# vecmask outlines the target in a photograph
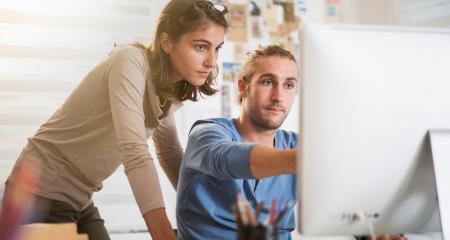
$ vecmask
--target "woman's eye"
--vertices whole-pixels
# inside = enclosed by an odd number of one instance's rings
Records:
[[[195,49],[198,51],[204,51],[206,48],[206,46],[204,45],[195,45]]]
[[[216,53],[218,53],[221,49],[223,47],[218,47],[215,49]]]

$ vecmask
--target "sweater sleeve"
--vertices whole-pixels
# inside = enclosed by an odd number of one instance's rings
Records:
[[[254,144],[239,143],[234,141],[227,129],[219,124],[211,123],[205,123],[194,126],[189,136],[184,159],[186,166],[187,167],[222,180],[229,179],[253,179],[254,177],[250,170],[249,161],[250,152],[254,148]]]
[[[170,114],[160,122],[160,124],[155,130],[152,136],[156,154],[159,161],[161,167],[170,181],[172,185],[176,190],[177,186],[180,166],[183,155],[183,150],[179,141],[179,140],[173,114]]]
[[[136,200],[142,214],[156,208],[164,207],[163,199],[158,177],[153,161],[148,151],[144,119],[143,106],[143,98],[145,90],[146,79],[145,70],[145,63],[142,53],[138,50],[133,48],[121,49],[114,57],[111,64],[108,79],[109,94],[111,110],[114,128],[118,142],[118,148],[124,169]]]

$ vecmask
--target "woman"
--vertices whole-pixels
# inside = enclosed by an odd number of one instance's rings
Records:
[[[186,100],[197,101],[200,94],[211,95],[217,91],[211,87],[217,71],[216,66],[217,54],[223,43],[225,32],[228,26],[225,15],[227,11],[225,6],[212,3],[206,0],[171,0],[163,10],[159,18],[152,44],[148,49],[139,44],[115,47],[107,57],[89,72],[60,108],[31,138],[19,157],[6,185],[5,198],[17,180],[17,174],[21,166],[34,165],[39,167],[40,175],[40,187],[34,192],[43,222],[77,222],[79,232],[88,234],[90,240],[109,239],[104,223],[92,201],[92,193],[102,188],[102,182],[122,164],[144,219],[153,239],[175,239],[175,235],[166,215],[160,187],[152,158],[148,152],[147,139],[152,136],[157,156],[163,169],[175,189],[177,184],[182,151],[176,132],[173,113]]]

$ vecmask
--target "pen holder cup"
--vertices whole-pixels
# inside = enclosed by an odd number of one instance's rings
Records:
[[[265,226],[260,224],[256,226],[246,225],[248,226],[238,226],[237,233],[237,240],[277,240],[279,239],[278,232],[278,227],[275,225],[271,225]]]

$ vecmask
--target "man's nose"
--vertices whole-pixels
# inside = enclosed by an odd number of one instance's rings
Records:
[[[282,85],[280,84],[276,84],[272,89],[271,95],[272,101],[281,102],[283,101],[283,92],[284,90]]]

